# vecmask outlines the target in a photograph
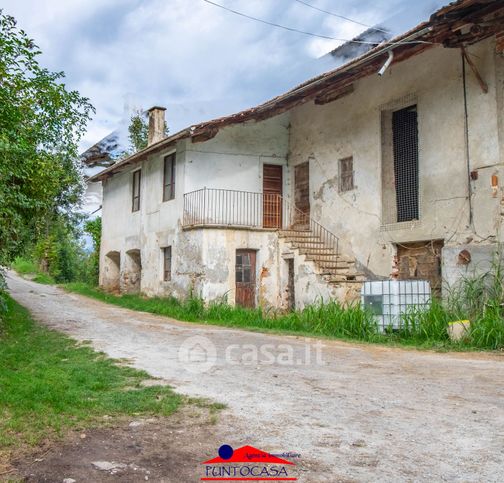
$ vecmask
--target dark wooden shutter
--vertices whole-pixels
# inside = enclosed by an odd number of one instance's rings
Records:
[[[175,185],[176,163],[176,153],[172,153],[164,158],[164,165],[163,188],[163,201],[171,200],[175,198]]]
[[[139,210],[140,208],[141,184],[141,170],[136,170],[138,171],[133,172],[132,193],[132,211],[134,212]]]
[[[304,214],[309,215],[310,211],[309,183],[309,161],[295,166],[295,181],[295,191],[294,195],[295,201],[295,207],[299,210]]]
[[[354,178],[353,157],[347,157],[339,160],[339,191],[344,192],[349,191],[354,189]]]

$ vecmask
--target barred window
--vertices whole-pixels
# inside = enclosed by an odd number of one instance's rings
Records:
[[[163,248],[163,280],[166,281],[170,281],[171,279],[172,265],[172,248],[173,247],[170,246]]]
[[[393,112],[392,117],[393,146],[394,171],[396,195],[397,219],[398,222],[410,221],[419,219],[419,164],[418,141],[417,110],[417,106],[415,105]]]
[[[172,153],[164,158],[164,165],[163,188],[163,201],[171,200],[175,198],[175,182],[176,160],[176,154]]]
[[[132,184],[132,211],[134,212],[139,211],[140,207],[141,182],[141,170],[133,171]]]
[[[344,192],[352,190],[355,188],[354,183],[353,156],[350,156],[339,160],[339,192]]]

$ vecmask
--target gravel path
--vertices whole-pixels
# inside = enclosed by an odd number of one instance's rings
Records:
[[[314,346],[318,341],[295,337],[271,335],[186,323],[120,308],[22,279],[9,272],[8,283],[13,297],[30,310],[36,319],[79,340],[89,340],[95,348],[115,358],[127,358],[131,364],[167,381],[181,393],[211,398],[227,404],[230,408],[222,416],[228,440],[223,442],[238,446],[247,444],[274,452],[290,451],[299,453],[306,463],[299,481],[325,482],[349,481],[504,481],[504,356],[497,354],[440,354],[325,341],[322,350]],[[188,353],[178,351],[195,337]],[[317,361],[317,351],[321,354],[322,364]],[[254,347],[260,357],[254,361]]]

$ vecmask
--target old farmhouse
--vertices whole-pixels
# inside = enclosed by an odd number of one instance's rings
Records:
[[[110,290],[182,297],[194,293],[209,301],[225,296],[230,303],[281,308],[298,308],[321,299],[353,300],[365,279],[428,279],[437,294],[464,274],[487,265],[503,240],[501,230],[504,213],[504,1],[460,0],[435,12],[429,20],[332,71],[323,74],[262,105],[236,114],[196,125],[163,139],[165,109],[156,106],[150,110],[149,147],[107,168],[91,180],[103,182],[103,220],[100,285]]]

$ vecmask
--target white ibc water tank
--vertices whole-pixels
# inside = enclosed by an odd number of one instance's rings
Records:
[[[361,292],[361,300],[363,307],[374,313],[381,329],[391,328],[398,329],[401,325],[401,315],[413,308],[420,309],[428,309],[431,299],[431,290],[429,281],[419,280],[383,280],[381,281],[368,281],[364,283]]]

